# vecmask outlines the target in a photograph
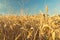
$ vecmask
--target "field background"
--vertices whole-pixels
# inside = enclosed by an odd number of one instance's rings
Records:
[[[60,0],[0,0],[0,40],[60,40]]]
[[[0,40],[60,40],[60,30],[59,32],[60,28],[60,15],[56,15],[51,17],[51,16],[44,14],[40,13],[42,14],[37,15],[33,15],[27,16],[29,15],[22,16],[10,15],[4,16],[0,16]]]

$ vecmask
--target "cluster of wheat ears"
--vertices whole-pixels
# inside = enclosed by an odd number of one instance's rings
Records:
[[[13,16],[15,15],[11,16],[13,15],[7,16],[0,16],[0,40],[60,40],[60,30],[59,32],[60,28],[60,15],[54,16],[51,17],[51,16],[43,14],[38,14],[40,15],[31,15],[27,16],[29,15],[23,16]]]

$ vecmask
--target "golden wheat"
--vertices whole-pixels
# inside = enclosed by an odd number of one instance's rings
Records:
[[[40,15],[30,15],[30,16],[25,15],[25,16],[11,16],[10,14],[9,16],[0,16],[0,40],[60,40],[60,31],[59,30],[60,30],[60,16],[58,15],[58,16],[52,16],[51,18],[50,16],[47,16],[49,18],[46,20],[46,17],[45,14],[40,14]],[[48,21],[47,21],[48,20]]]

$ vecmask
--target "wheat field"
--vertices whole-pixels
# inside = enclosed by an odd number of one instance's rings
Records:
[[[0,16],[0,40],[60,40],[60,15],[51,16],[44,14],[40,14],[38,15],[31,15],[27,16],[29,15],[21,16],[10,15],[8,16]]]

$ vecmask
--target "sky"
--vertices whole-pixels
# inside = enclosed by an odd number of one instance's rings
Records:
[[[14,14],[19,15],[21,12],[23,8],[23,13],[32,14],[30,15],[35,14],[37,14],[41,11],[45,13],[46,12],[45,8],[47,4],[48,8],[48,12],[50,15],[58,13],[59,15],[60,13],[60,0],[0,0],[0,14]]]

